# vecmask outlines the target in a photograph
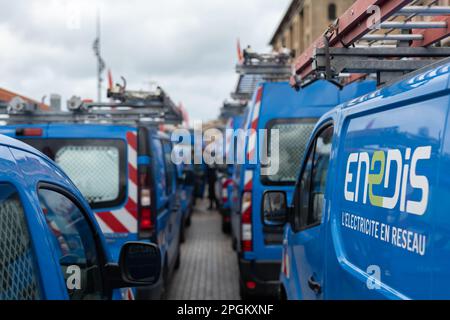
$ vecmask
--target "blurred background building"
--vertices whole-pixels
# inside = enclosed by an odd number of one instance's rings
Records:
[[[276,52],[284,47],[293,50],[296,56],[300,55],[306,49],[318,38],[323,34],[327,27],[345,12],[349,7],[357,1],[354,0],[293,0],[289,6],[271,39],[270,44]],[[443,6],[450,6],[450,0],[418,0],[413,2],[409,5],[426,5],[435,4]],[[414,17],[414,21],[422,21],[425,19],[429,20],[434,17]],[[446,46],[448,41],[443,41]]]
[[[283,17],[274,34],[271,39],[270,44],[276,52],[285,47],[294,50],[297,56],[307,49],[311,43],[324,33],[325,29],[349,8],[356,0],[293,0]]]
[[[8,104],[13,98],[18,97],[19,97],[26,101],[30,103],[37,104],[38,104],[41,109],[45,110],[49,110],[49,106],[45,104],[30,98],[26,97],[22,95],[3,88],[0,88],[0,105],[8,105]]]

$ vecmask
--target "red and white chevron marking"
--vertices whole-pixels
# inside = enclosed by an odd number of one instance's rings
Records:
[[[245,173],[244,180],[244,191],[252,191],[253,183],[253,171],[249,170],[248,169]]]
[[[260,114],[261,104],[262,99],[263,87],[259,87],[257,93],[256,99],[254,107],[251,121],[250,126],[250,133],[248,147],[247,157],[249,161],[255,160],[254,159],[256,153],[257,139],[257,135],[258,123]]]
[[[128,180],[127,188],[128,190],[128,200],[125,206],[121,209],[109,212],[97,212],[96,214],[97,220],[103,232],[108,234],[115,233],[137,233],[138,229],[138,179],[137,162],[138,158],[137,153],[137,133],[129,131],[126,136],[127,142]]]

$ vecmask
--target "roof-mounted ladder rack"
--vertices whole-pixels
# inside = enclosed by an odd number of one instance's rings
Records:
[[[238,82],[235,90],[231,95],[232,98],[236,100],[243,100],[247,101],[251,99],[256,89],[257,85],[261,82],[273,82],[288,81],[292,74],[291,59],[291,55],[284,53],[277,53],[261,54],[252,52],[243,55],[247,58],[236,65],[236,72],[239,76]]]
[[[244,101],[235,101],[231,102],[229,101],[225,101],[221,110],[220,118],[222,119],[226,119],[230,118],[234,116],[238,116],[244,114],[247,103]]]
[[[156,92],[133,91],[111,92],[110,90],[107,96],[113,98],[119,102],[99,103],[82,101],[81,98],[75,97],[71,98],[67,104],[68,111],[60,111],[58,110],[46,111],[39,110],[37,105],[24,102],[19,97],[12,100],[6,108],[0,105],[0,121],[10,124],[56,123],[101,123],[124,124],[134,124],[138,123],[151,125],[168,124],[181,124],[183,121],[183,115],[170,98],[160,87]]]
[[[426,66],[444,58],[450,57],[450,48],[444,47],[439,49],[440,41],[450,36],[450,7],[436,6],[437,0],[424,1],[416,0],[358,0],[332,25],[327,29],[323,36],[316,40],[298,59],[295,64],[295,76],[291,78],[291,84],[297,88],[304,86],[316,79],[322,78],[332,81],[340,81],[339,76],[346,73],[371,74],[376,74],[379,85],[385,84],[397,77]],[[418,17],[430,17],[429,21],[414,21]],[[375,12],[380,14],[377,22],[375,16]]]

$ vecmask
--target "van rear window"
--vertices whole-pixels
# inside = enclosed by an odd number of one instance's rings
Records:
[[[36,148],[54,160],[71,179],[94,209],[115,207],[125,201],[126,179],[125,175],[126,169],[126,152],[125,142],[120,140],[67,139],[68,140],[56,139],[23,139],[23,141]]]
[[[296,182],[301,162],[305,154],[307,145],[309,141],[312,132],[318,120],[316,119],[287,119],[271,121],[268,126],[268,138],[267,146],[268,150],[267,154],[271,159],[277,159],[273,155],[274,150],[271,150],[272,135],[271,134],[272,130],[278,130],[279,136],[279,162],[276,163],[272,160],[272,164],[279,167],[278,172],[275,174],[264,176],[262,174],[262,182],[265,184],[292,185]]]

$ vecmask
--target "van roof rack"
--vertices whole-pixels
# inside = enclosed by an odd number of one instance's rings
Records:
[[[294,66],[295,74],[291,79],[291,85],[297,89],[306,85],[317,79],[324,79],[332,81],[341,81],[341,74],[376,74],[378,84],[382,85],[410,72],[420,69],[450,56],[450,48],[441,46],[441,40],[450,36],[450,6],[437,6],[438,0],[357,0],[349,9],[326,30],[324,34],[311,45],[297,60]],[[427,21],[416,21],[418,17],[428,17]]]
[[[0,121],[12,124],[53,123],[93,123],[134,124],[138,123],[151,125],[168,124],[181,124],[183,121],[183,115],[181,111],[164,91],[158,87],[155,92],[137,91],[129,91],[125,90],[125,86],[118,86],[108,90],[108,97],[115,101],[104,103],[83,101],[80,97],[72,97],[67,103],[68,111],[55,110],[49,111],[45,111],[39,110],[37,104],[29,103],[18,97],[13,99],[7,106],[0,105]]]
[[[235,116],[243,115],[248,104],[246,101],[225,101],[222,108],[221,109],[220,118],[223,119],[228,119]]]
[[[236,72],[238,75],[238,82],[234,91],[230,96],[235,100],[239,100],[250,101],[256,89],[257,85],[261,82],[273,82],[288,81],[292,74],[291,60],[292,58],[290,53],[277,52],[260,54],[248,49],[244,49],[243,57],[236,66]]]

